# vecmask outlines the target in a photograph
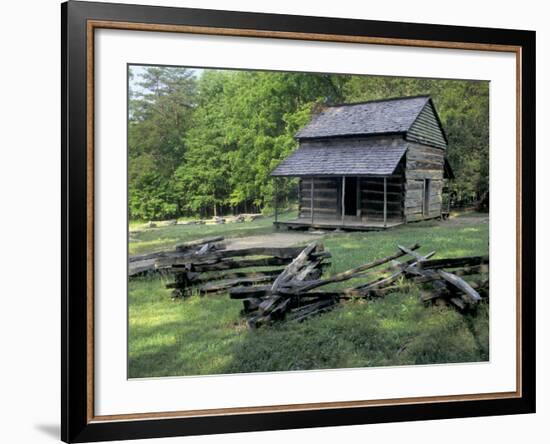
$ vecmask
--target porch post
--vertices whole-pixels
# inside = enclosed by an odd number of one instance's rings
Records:
[[[302,178],[300,177],[298,181],[298,188],[297,192],[298,196],[298,218],[301,218],[302,214],[302,191],[301,193],[302,185]]]
[[[274,191],[274,220],[276,229],[278,229],[279,228],[278,223],[278,192],[279,178],[275,176]]]
[[[365,203],[364,206],[365,211],[364,212],[364,217],[366,222],[368,219],[368,213],[367,209],[368,205],[367,195],[366,192],[365,192],[364,196],[365,197],[361,196],[361,204],[363,208],[363,202]],[[364,190],[367,191],[368,189],[369,184],[367,183]],[[368,176],[367,179],[369,178]]]
[[[387,225],[387,179],[388,178],[384,177],[384,206],[383,210],[384,214],[383,213],[384,221],[384,227],[388,226]]]
[[[361,177],[357,177],[356,180],[356,215],[357,217],[361,217],[361,192],[360,194],[361,186]]]
[[[342,225],[344,225],[345,211],[345,185],[346,181],[345,180],[345,176],[342,176],[342,187],[341,206],[341,221]]]
[[[315,223],[314,222],[314,183],[315,179],[312,175],[311,179],[310,196],[310,206],[311,220],[311,224]]]

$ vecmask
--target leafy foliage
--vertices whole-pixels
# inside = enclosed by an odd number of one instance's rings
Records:
[[[275,191],[269,176],[271,170],[297,146],[293,136],[309,119],[312,111],[317,105],[423,94],[432,95],[449,140],[449,156],[457,177],[453,186],[458,198],[474,198],[488,190],[488,119],[489,91],[487,82],[279,72],[214,70],[196,70],[168,67],[143,67],[131,66],[130,71],[129,128],[129,185],[130,219],[135,220],[161,219],[180,216],[222,214],[232,211],[269,210]],[[289,180],[278,193],[291,200],[296,189]]]
[[[176,168],[181,162],[185,149],[184,136],[189,128],[191,117],[195,108],[196,80],[190,71],[180,68],[149,67],[145,69],[141,68],[135,76],[140,80],[131,83],[129,103],[128,141],[129,172],[128,170],[130,219],[148,219],[162,217],[173,217],[180,212],[177,202],[174,175]]]

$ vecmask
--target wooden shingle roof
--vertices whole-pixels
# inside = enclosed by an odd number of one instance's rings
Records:
[[[361,103],[327,106],[313,116],[308,124],[295,134],[298,140],[348,136],[394,134],[401,134],[417,129],[413,126],[424,109],[428,109],[433,117],[435,125],[442,135],[441,140],[446,145],[446,139],[429,96],[415,96],[365,102]]]
[[[447,148],[447,140],[431,98],[427,96],[416,96],[326,107],[314,115],[309,123],[295,135],[300,144],[299,148],[279,164],[270,175],[277,176],[340,176],[347,175],[382,176],[392,174],[411,143],[418,143],[443,149]]]
[[[328,144],[318,143],[302,146],[281,162],[270,175],[275,176],[336,176],[351,175],[382,176],[392,174],[407,150],[409,143],[399,136],[392,138],[380,138],[364,139],[357,143],[351,142],[343,144],[337,148]]]

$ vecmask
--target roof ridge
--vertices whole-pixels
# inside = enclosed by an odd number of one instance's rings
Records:
[[[395,97],[380,99],[376,99],[365,101],[350,103],[326,104],[324,105],[328,108],[338,107],[351,106],[362,105],[371,103],[390,102],[390,101],[407,100],[421,98],[431,99],[431,96],[427,94],[420,94],[422,95],[406,96]]]
[[[416,96],[406,96],[337,105],[326,106],[313,113],[309,122],[294,135],[298,139],[318,138],[365,134],[403,133],[407,132],[420,113],[432,100],[429,95],[418,95]]]

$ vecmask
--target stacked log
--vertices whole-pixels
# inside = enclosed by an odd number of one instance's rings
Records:
[[[297,321],[302,321],[310,317],[329,310],[342,300],[360,297],[380,296],[384,292],[380,290],[404,272],[404,266],[394,264],[376,272],[376,274],[392,271],[389,277],[380,277],[361,285],[342,290],[328,291],[310,291],[331,284],[348,280],[374,276],[372,270],[407,254],[401,251],[387,257],[370,262],[350,270],[345,271],[324,279],[311,277],[309,270],[315,266],[321,245],[315,242],[304,249],[270,286],[256,287],[248,290],[240,288],[236,288],[229,291],[231,298],[238,299],[245,298],[243,311],[248,317],[248,324],[251,329],[267,323],[285,318]],[[412,245],[411,250],[418,249],[420,245]]]
[[[244,300],[242,313],[247,317],[248,326],[252,329],[283,319],[301,322],[311,317],[333,309],[339,302],[356,298],[370,299],[384,296],[389,293],[402,290],[399,280],[409,280],[431,289],[420,293],[422,302],[448,303],[463,311],[475,307],[484,296],[488,295],[488,281],[486,277],[477,282],[468,282],[462,277],[477,274],[484,275],[488,270],[488,258],[479,256],[454,259],[429,259],[436,253],[433,251],[423,255],[415,251],[421,247],[417,244],[408,247],[398,246],[398,251],[389,256],[372,261],[326,278],[312,278],[308,271],[316,266],[321,245],[313,242],[299,254],[270,285],[230,288],[229,293],[231,298]],[[343,289],[324,291],[315,290],[326,285],[352,280],[362,279],[366,281]],[[396,260],[403,257],[407,258],[400,262]],[[453,268],[452,272],[442,268]]]
[[[423,262],[417,267],[411,270],[411,281],[428,286],[429,291],[421,292],[421,301],[426,302],[452,305],[461,311],[467,311],[475,308],[480,301],[489,296],[489,256],[471,256],[467,257],[444,259],[436,259]],[[465,277],[471,278],[468,282]]]
[[[219,238],[206,243],[185,244],[185,248],[178,246],[179,251],[186,254],[159,257],[155,264],[157,270],[167,271],[174,276],[174,281],[166,285],[173,290],[172,294],[173,298],[189,296],[194,291],[202,295],[207,294],[223,293],[234,287],[245,288],[256,285],[273,283],[281,274],[287,265],[303,251],[301,247],[278,248],[274,247],[255,247],[230,250],[222,249]],[[327,252],[317,254],[315,266],[309,271],[308,278],[320,277],[323,268],[329,264],[324,260],[330,256]]]
[[[421,287],[420,300],[427,304],[450,305],[461,311],[474,310],[481,300],[488,297],[489,288],[488,269],[489,258],[485,256],[433,259],[435,251],[424,254],[419,253],[420,245],[416,244],[407,247],[398,245],[395,253],[363,264],[351,269],[323,278],[323,272],[329,264],[330,254],[319,241],[303,247],[275,248],[271,247],[258,247],[227,250],[221,236],[191,241],[179,245],[172,251],[137,256],[131,259],[130,265],[138,272],[145,268],[168,273],[175,278],[166,286],[173,290],[172,296],[176,298],[189,296],[194,292],[201,294],[229,294],[230,298],[243,300],[243,312],[251,329],[285,319],[300,322],[332,309],[341,302],[356,298],[370,299],[383,297],[390,293],[403,290],[402,282],[410,282]],[[354,283],[348,287],[326,290],[321,287],[349,281]]]
[[[178,259],[182,259],[196,255],[202,255],[206,253],[225,248],[223,242],[224,238],[220,236],[216,236],[187,242],[177,245],[174,250],[157,252],[146,254],[130,256],[129,261],[128,273],[130,278],[139,276],[160,271],[164,268],[157,265],[163,262],[168,263]]]

